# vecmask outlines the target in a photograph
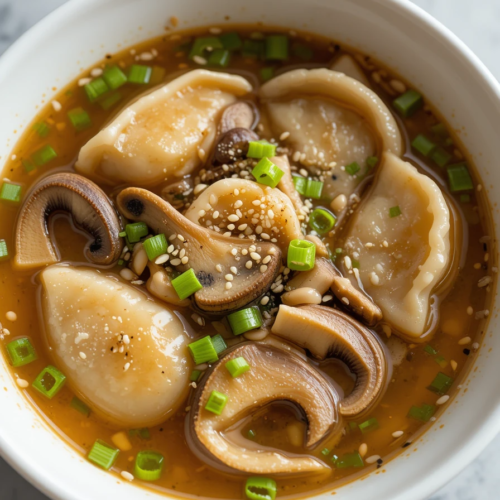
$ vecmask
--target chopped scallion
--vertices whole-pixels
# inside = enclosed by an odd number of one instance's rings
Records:
[[[111,93],[103,98],[98,102],[101,108],[106,111],[110,109],[117,103],[122,99],[122,95],[120,92],[116,91]]]
[[[264,157],[257,164],[252,170],[252,174],[258,183],[274,188],[276,187],[284,174],[284,172],[273,163],[269,159]]]
[[[89,83],[84,86],[84,89],[90,102],[94,102],[107,93],[110,89],[105,81],[102,77],[98,77]]]
[[[249,158],[253,158],[258,159],[267,157],[271,157],[275,156],[276,152],[276,145],[270,143],[264,140],[260,140],[258,141],[250,141],[249,144],[248,151],[246,155]]]
[[[195,273],[192,268],[183,273],[179,276],[171,281],[172,285],[180,299],[183,300],[187,298],[195,293],[203,287],[197,278]]]
[[[379,428],[379,424],[377,419],[376,418],[372,418],[368,420],[360,424],[359,423],[359,428],[363,434],[366,434],[373,431],[378,429]]]
[[[309,220],[309,224],[312,229],[316,232],[321,235],[328,233],[334,226],[336,222],[335,216],[329,211],[325,209],[321,208],[316,208],[310,215]]]
[[[265,82],[266,81],[270,80],[274,75],[274,68],[272,67],[265,67],[260,70],[260,74],[261,80]]]
[[[83,108],[80,107],[69,110],[67,114],[70,121],[74,128],[79,132],[87,129],[92,126],[92,122],[90,116]]]
[[[399,206],[389,207],[389,215],[392,219],[393,218],[400,216],[402,214],[401,210]]]
[[[151,439],[151,434],[149,429],[145,427],[145,428],[134,429],[130,429],[129,432],[129,436],[132,437],[138,437],[143,440],[147,440]]]
[[[192,343],[188,344],[188,347],[195,363],[197,365],[204,363],[212,363],[218,360],[218,355],[212,343],[210,336],[207,336]]]
[[[378,157],[374,156],[371,156],[366,159],[366,164],[369,169],[372,169],[377,166],[377,165],[379,161]]]
[[[147,254],[149,260],[152,261],[156,259],[159,256],[165,253],[168,247],[166,238],[164,234],[159,234],[147,239],[143,243],[143,247]]]
[[[466,163],[460,163],[449,167],[447,171],[450,189],[453,192],[472,190],[474,186],[469,172]]]
[[[254,430],[250,429],[247,433],[247,438],[250,439],[254,439],[256,436],[256,432]]]
[[[41,123],[37,123],[33,126],[33,130],[36,131],[39,136],[39,137],[43,138],[47,137],[50,132],[50,128],[48,124],[44,122],[39,122]]]
[[[444,149],[440,147],[439,147],[430,156],[433,161],[440,167],[444,167],[449,163],[453,156]]]
[[[397,98],[393,101],[393,105],[398,112],[404,117],[410,117],[418,110],[423,106],[423,98],[421,94],[414,90],[409,90]]]
[[[209,397],[209,398],[205,406],[205,409],[217,415],[221,415],[222,412],[226,405],[228,400],[228,396],[215,390],[213,390]]]
[[[293,45],[292,50],[293,55],[303,60],[310,60],[314,57],[314,52],[311,47],[308,46],[303,44],[297,44]]]
[[[325,448],[321,451],[322,455],[327,456],[330,454],[330,450],[327,448]]]
[[[242,52],[242,57],[255,58],[262,58],[264,54],[265,46],[263,41],[259,40],[253,40],[247,39],[243,41]]]
[[[431,345],[427,345],[424,347],[424,351],[429,354],[431,355],[435,355],[439,352],[438,351],[434,349]]]
[[[70,404],[70,406],[74,409],[87,417],[91,414],[91,409],[82,401],[77,397],[75,395],[72,400]]]
[[[130,242],[133,243],[139,242],[141,238],[148,235],[148,229],[147,225],[143,222],[137,222],[131,223],[126,225],[125,230],[125,234]]]
[[[0,239],[0,262],[3,261],[8,260],[9,258],[9,254],[7,244],[5,240],[4,239]]]
[[[308,198],[316,199],[320,199],[321,197],[323,187],[324,183],[320,181],[316,181],[311,179],[307,179],[307,182],[305,192],[305,196]]]
[[[276,482],[272,479],[267,478],[263,477],[251,477],[247,479],[245,486],[245,494],[249,500],[275,500],[277,492],[277,486]]]
[[[471,199],[470,195],[468,194],[464,194],[460,195],[460,202],[463,203],[469,203]]]
[[[197,382],[199,379],[202,373],[202,371],[198,370],[193,370],[191,373],[190,377],[190,381],[193,382]]]
[[[225,366],[233,378],[235,378],[252,369],[244,357],[238,357],[233,359],[232,359],[225,364]]]
[[[152,85],[156,85],[163,82],[166,74],[166,69],[162,67],[158,66],[153,66],[149,83]]]
[[[292,178],[293,180],[294,186],[297,192],[302,195],[305,195],[307,186],[307,179],[303,177],[296,175],[295,174]]]
[[[259,309],[256,305],[252,307],[246,308],[235,312],[228,315],[227,319],[231,327],[232,331],[234,335],[239,335],[251,330],[261,327],[262,323],[262,317]]]
[[[23,338],[19,338],[7,344],[7,352],[11,363],[13,367],[18,367],[23,366],[32,362],[36,360],[37,356],[36,352],[29,339],[25,337]]]
[[[10,203],[14,204],[18,204],[21,200],[21,195],[22,189],[20,185],[14,184],[7,182],[3,182],[2,186],[0,190],[0,200]]]
[[[216,37],[199,37],[201,38],[196,38],[189,54],[189,59],[192,59],[196,56],[205,56],[205,51],[213,51],[217,49],[224,49],[223,45],[220,39]]]
[[[431,384],[426,388],[429,390],[439,395],[445,395],[451,387],[454,381],[451,377],[441,372],[439,372],[436,376]]]
[[[419,134],[411,143],[412,147],[419,152],[424,156],[428,156],[436,149],[437,145],[431,141],[423,134]]]
[[[338,468],[361,467],[365,466],[363,460],[359,452],[355,452],[351,453],[347,453],[340,458],[335,461],[335,466]]]
[[[449,133],[446,127],[443,123],[439,123],[430,127],[431,132],[435,135],[443,139],[449,137]]]
[[[118,89],[118,88],[127,83],[128,80],[126,75],[123,72],[118,66],[113,66],[109,67],[106,67],[103,73],[102,77],[106,83],[110,90],[114,90]]]
[[[57,157],[57,153],[54,150],[50,145],[46,145],[34,152],[31,157],[34,164],[38,167],[45,165],[53,159]]]
[[[119,454],[119,450],[110,446],[103,441],[98,439],[95,442],[92,448],[87,456],[88,460],[97,465],[105,470],[109,470],[115,462]]]
[[[212,343],[214,347],[214,348],[218,355],[228,348],[222,336],[219,333],[211,338]]]
[[[148,84],[150,81],[152,71],[152,67],[141,65],[132,65],[129,70],[128,79],[129,82],[135,84]]]
[[[146,451],[142,451],[137,454],[135,463],[134,472],[135,477],[141,480],[148,481],[154,481],[160,478],[163,470],[164,458],[160,453],[148,450]]]
[[[412,406],[409,411],[408,417],[424,422],[428,422],[435,412],[436,408],[432,405],[424,404],[420,407],[416,406]]]
[[[448,364],[447,360],[442,356],[440,355],[434,357],[434,360],[443,370]]]
[[[214,49],[210,54],[208,58],[208,65],[211,66],[222,67],[226,67],[230,64],[231,55],[230,51],[225,49]]]
[[[314,268],[315,262],[316,247],[314,243],[304,240],[295,239],[290,242],[287,257],[287,267],[292,270],[301,271],[307,271]]]
[[[224,49],[231,51],[239,50],[242,46],[242,42],[240,36],[235,32],[228,33],[220,34],[219,39],[222,44]]]
[[[27,159],[23,159],[22,162],[23,165],[25,169],[26,173],[31,173],[29,172],[33,171],[36,167],[32,160]]]
[[[43,395],[49,399],[52,399],[61,389],[64,385],[66,381],[66,376],[54,367],[50,365],[45,368],[42,371],[37,377],[33,383],[32,386]]]
[[[265,38],[265,56],[266,60],[284,60],[288,59],[288,37],[284,35],[270,35]]]
[[[357,174],[360,170],[361,169],[358,163],[356,162],[352,162],[352,163],[345,166],[345,170],[349,175],[353,175]]]

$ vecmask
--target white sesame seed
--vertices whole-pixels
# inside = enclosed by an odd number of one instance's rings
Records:
[[[362,443],[359,447],[358,451],[362,458],[363,457],[365,456],[368,450],[368,445],[366,443]]]
[[[479,343],[476,342],[472,344],[472,347],[474,350],[478,350],[479,348]]]
[[[322,302],[327,302],[333,299],[333,296],[331,295],[326,295],[322,297]]]
[[[192,58],[194,62],[200,65],[205,65],[207,64],[207,60],[200,56],[196,55]]]
[[[404,433],[403,431],[396,431],[392,433],[392,437],[394,438],[398,438],[401,437]]]
[[[250,257],[254,260],[259,261],[261,260],[261,256],[257,252],[253,251],[250,253]]]
[[[160,265],[168,261],[169,257],[169,255],[167,254],[163,254],[156,258],[155,263],[155,264]]]
[[[178,234],[177,237],[181,242],[184,242],[185,240],[185,238],[180,234]]]
[[[299,170],[299,172],[302,176],[307,177],[309,173],[308,172],[306,169],[303,168]]]
[[[458,343],[460,345],[465,345],[471,342],[471,338],[468,336],[459,340]]]
[[[219,217],[219,211],[215,211],[214,213],[213,211],[213,218],[216,219]]]
[[[261,273],[265,273],[267,271],[268,267],[269,266],[264,265],[261,265],[260,267],[260,271]]]
[[[130,363],[126,363],[124,366],[124,371],[127,371],[130,367]]]
[[[436,402],[436,405],[442,405],[446,403],[450,398],[450,396],[448,395],[443,395],[443,396],[439,398]]]
[[[488,285],[492,282],[492,277],[490,276],[483,276],[478,282],[478,287],[482,288]]]
[[[282,284],[278,285],[274,290],[273,289],[274,293],[280,293],[282,292],[284,288]]]
[[[220,264],[218,264],[216,265],[216,269],[218,272],[222,272],[222,268]]]
[[[349,299],[347,297],[343,297],[341,300],[347,305],[349,305]]]
[[[245,266],[247,269],[251,269],[253,264],[254,263],[250,260],[246,262]]]
[[[202,159],[202,162],[205,158],[205,154],[206,156],[205,150],[201,148],[199,148],[198,151],[198,155],[201,161]]]
[[[79,357],[84,360],[85,359],[87,358],[86,354],[83,352],[79,352]]]
[[[184,256],[181,260],[182,265],[183,264],[187,264],[189,262],[189,258],[188,256]]]
[[[221,33],[223,31],[220,28],[216,27],[211,27],[209,30],[210,33],[213,34],[217,35]]]
[[[373,455],[365,459],[365,462],[368,464],[372,464],[378,461],[381,457],[378,455]]]
[[[228,274],[225,275],[225,279],[228,281],[233,281],[234,278],[233,275],[228,273]]]
[[[232,214],[228,216],[228,220],[231,222],[235,222],[239,220],[239,218],[236,214]]]
[[[225,286],[226,290],[228,290],[232,288],[232,284],[233,283],[227,282]]]
[[[352,269],[352,262],[349,256],[345,256],[344,259],[344,264],[347,270],[348,269]]]
[[[173,241],[177,238],[177,234],[173,234],[169,237],[169,241]]]
[[[170,264],[173,266],[179,266],[177,265],[181,264],[181,259],[177,258],[170,260]]]
[[[80,86],[81,87],[86,85],[91,82],[91,78],[87,78],[82,78],[78,80],[78,86]]]
[[[167,253],[171,253],[173,252],[175,248],[173,244],[169,245],[167,249]]]
[[[206,211],[205,210],[201,210],[198,212],[198,216],[200,217],[204,217],[206,215]]]
[[[451,360],[450,363],[451,366],[454,371],[456,371],[457,367],[458,367],[458,363],[454,360]]]
[[[231,251],[231,253],[233,256],[237,255],[237,249],[235,248],[234,247]]]
[[[19,378],[16,379],[17,385],[21,388],[25,388],[29,386],[29,382],[23,379]]]
[[[58,101],[54,100],[51,103],[53,108],[55,112],[57,112],[61,111],[62,107],[62,106]]]
[[[16,313],[12,311],[8,311],[6,314],[6,319],[12,322],[15,322],[17,319],[17,315]]]
[[[97,77],[101,75],[102,75],[103,71],[101,68],[93,68],[90,73],[92,77]]]
[[[290,135],[290,132],[286,131],[284,132],[280,135],[280,140],[283,141],[287,139]]]
[[[270,299],[269,296],[265,296],[261,299],[260,304],[263,305],[267,305]]]
[[[380,280],[379,279],[378,275],[374,272],[371,272],[370,275],[370,282],[375,286],[379,285]]]
[[[121,474],[121,475],[125,480],[132,481],[134,480],[134,476],[130,473],[126,471],[122,471]]]
[[[125,268],[120,271],[120,276],[124,279],[128,281],[131,281],[137,278],[137,277],[130,269],[126,268]]]
[[[234,208],[236,209],[241,207],[243,204],[244,203],[240,200],[237,200],[234,204]]]
[[[232,231],[235,229],[235,225],[234,224],[230,224],[227,226],[227,230],[228,228],[231,232]]]
[[[230,271],[234,274],[236,275],[237,273],[237,268],[235,266],[231,266],[233,267],[230,267]]]
[[[468,315],[472,315],[473,313],[473,308],[470,306],[468,306],[467,309],[467,313]]]
[[[262,261],[263,264],[267,264],[271,261],[272,257],[269,255],[267,255]]]

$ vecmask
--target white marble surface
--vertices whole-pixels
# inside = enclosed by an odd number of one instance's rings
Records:
[[[500,79],[500,0],[413,0],[416,4],[422,7],[457,34],[483,61],[490,69],[496,77]],[[488,448],[468,467],[452,481],[429,499],[431,500],[500,500],[500,436],[498,436]],[[66,0],[0,0],[0,54],[27,29]],[[0,500],[47,500],[45,496],[39,492],[24,480],[0,458]]]

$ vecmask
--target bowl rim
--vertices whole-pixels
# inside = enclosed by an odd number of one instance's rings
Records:
[[[500,431],[500,403],[488,413],[482,415],[481,422],[470,435],[461,437],[461,445],[456,453],[446,461],[441,463],[424,482],[409,484],[407,489],[396,496],[392,500],[419,500],[428,497],[456,476],[479,455]],[[500,84],[488,68],[462,40],[449,29],[419,6],[408,0],[374,0],[379,3],[412,18],[428,29],[449,49],[459,55],[482,80],[486,84],[482,89],[488,91],[491,97],[500,102]],[[68,0],[39,21],[19,37],[14,43],[10,45],[0,57],[0,85],[8,76],[10,67],[18,63],[32,47],[35,41],[51,35],[52,28],[70,16],[74,18],[81,12],[96,8],[102,0]],[[4,430],[0,428],[0,456],[25,479],[43,493],[51,498],[61,500],[85,500],[78,491],[69,488],[55,476],[48,476],[25,457],[23,451],[11,443],[4,435]]]

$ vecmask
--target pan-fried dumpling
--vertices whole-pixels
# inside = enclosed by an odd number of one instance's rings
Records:
[[[345,252],[353,259],[359,261],[359,276],[365,289],[382,311],[385,319],[406,337],[415,339],[425,333],[431,307],[432,292],[442,280],[449,267],[451,259],[450,212],[441,190],[431,178],[419,173],[415,167],[390,153],[386,153],[375,183],[350,221],[344,246]]]
[[[128,183],[138,186],[152,185],[173,176],[185,176],[201,164],[199,149],[209,152],[215,139],[217,123],[223,109],[234,102],[237,96],[245,95],[253,88],[243,77],[203,70],[194,70],[170,82],[153,92],[142,97],[120,112],[117,117],[88,142],[81,150],[75,168],[83,174],[110,183]]]
[[[401,154],[401,137],[395,120],[385,105],[377,95],[360,82],[342,73],[325,69],[298,69],[276,77],[262,86],[260,96],[264,103],[268,121],[274,136],[278,137],[284,132],[290,132],[287,143],[293,152],[299,152],[306,157],[300,160],[303,164],[328,170],[330,165],[335,164],[333,177],[327,176],[323,194],[332,199],[339,194],[351,194],[367,171],[366,161],[367,157],[379,155],[378,151],[390,151],[397,155]],[[343,168],[355,161],[361,169],[353,175]]]
[[[128,428],[144,427],[161,423],[175,412],[187,397],[192,362],[187,350],[188,339],[180,319],[166,307],[162,307],[135,288],[94,270],[54,264],[41,272],[42,294],[42,313],[45,323],[46,339],[57,367],[65,374],[72,389],[95,411],[109,421]]]
[[[277,188],[271,188],[255,182],[238,178],[229,178],[217,181],[202,192],[185,213],[186,218],[196,223],[212,229],[222,234],[229,232],[233,236],[256,239],[258,241],[270,241],[277,244],[286,255],[290,241],[303,238],[299,221],[289,197]],[[231,221],[230,215],[237,215],[238,221]]]

